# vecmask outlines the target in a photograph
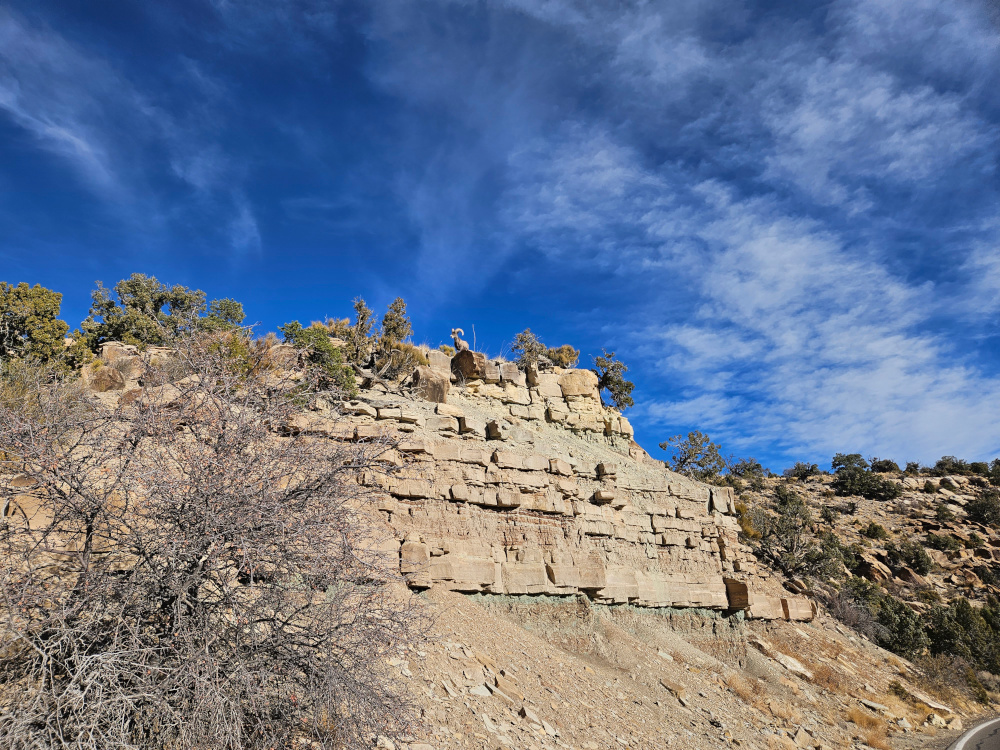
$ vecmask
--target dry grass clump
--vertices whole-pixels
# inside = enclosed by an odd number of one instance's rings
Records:
[[[890,715],[898,717],[905,716],[910,722],[916,726],[922,725],[930,712],[917,707],[917,701],[911,697],[903,698],[896,694],[890,694],[880,701],[888,707]]]
[[[774,701],[770,701],[768,705],[770,712],[775,718],[797,724],[802,723],[804,719],[801,713],[791,705],[783,702]]]
[[[868,731],[864,734],[863,738],[865,743],[876,750],[892,750],[887,737],[887,729],[883,726],[882,728]]]
[[[755,700],[759,693],[759,684],[756,684],[746,677],[738,673],[732,673],[725,678],[725,684],[739,699],[745,703],[751,703]]]
[[[863,730],[871,731],[881,727],[884,729],[885,725],[884,721],[859,707],[855,706],[847,710],[845,716],[848,721],[853,723]]]
[[[838,691],[841,687],[843,682],[841,674],[830,666],[825,664],[820,664],[812,669],[813,675],[813,683],[818,686],[834,692]]]
[[[859,707],[852,707],[846,711],[846,719],[858,726],[861,731],[861,735],[865,743],[876,750],[891,750],[891,746],[888,741],[888,727],[884,720],[871,714]]]

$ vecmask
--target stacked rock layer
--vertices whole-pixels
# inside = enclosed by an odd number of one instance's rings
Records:
[[[414,375],[414,398],[373,388],[363,391],[361,399],[344,405],[348,416],[303,415],[296,428],[343,439],[372,440],[387,435],[397,439],[401,472],[380,482],[385,495],[379,504],[398,540],[401,571],[412,589],[440,586],[460,592],[506,595],[585,595],[598,603],[664,608],[691,607],[744,612],[752,618],[807,620],[814,616],[814,606],[807,598],[783,596],[758,568],[750,550],[740,543],[732,488],[709,486],[671,472],[632,441],[632,427],[617,411],[602,406],[595,373],[580,369],[521,372],[514,364],[492,361],[479,352],[461,351],[453,359],[437,351]]]

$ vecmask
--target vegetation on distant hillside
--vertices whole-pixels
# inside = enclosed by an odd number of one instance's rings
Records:
[[[676,435],[659,444],[660,448],[670,454],[664,463],[673,471],[706,482],[731,486],[739,493],[746,490],[761,491],[765,486],[765,479],[772,474],[753,457],[739,458],[723,455],[719,444],[713,442],[709,436],[699,431],[693,431],[685,435]]]
[[[813,465],[800,463],[786,472],[784,481],[765,490],[764,499],[744,497],[738,505],[742,538],[753,547],[757,556],[789,578],[810,577],[834,616],[885,648],[917,662],[937,674],[949,674],[952,685],[985,702],[989,695],[984,685],[1000,686],[1000,604],[992,589],[1000,583],[987,554],[982,564],[973,565],[976,583],[986,587],[985,603],[980,606],[957,594],[946,602],[921,578],[941,572],[928,549],[955,559],[965,551],[984,548],[986,539],[973,530],[928,532],[921,538],[896,534],[873,519],[855,528],[861,540],[847,547],[836,537],[838,509],[828,504],[821,504],[824,531],[814,524],[811,509],[787,482],[807,479],[821,472]],[[937,493],[939,489],[973,496],[963,502],[967,523],[1000,526],[1000,490],[989,485],[1000,462],[967,462],[947,455],[930,469],[909,461],[903,471],[895,461],[876,458],[868,460],[858,453],[837,453],[830,464],[835,474],[829,485],[838,495],[888,501],[902,495],[902,486],[887,475],[943,477],[937,481],[927,480],[925,492]],[[676,456],[698,473],[698,458],[710,470],[700,473],[711,475],[722,452],[701,433],[692,433],[687,440],[675,438],[686,450]],[[960,523],[950,505],[938,503],[935,521],[945,524]],[[882,582],[872,555],[887,565],[893,576]],[[947,476],[966,476],[968,482],[949,481]],[[908,582],[910,589],[901,588],[901,581]]]
[[[885,540],[889,538],[889,534],[883,526],[875,521],[871,521],[868,525],[862,532],[862,535],[870,539],[877,540]]]
[[[285,341],[294,347],[303,350],[306,362],[315,368],[321,387],[336,386],[349,395],[357,395],[357,385],[353,369],[344,363],[340,348],[333,345],[325,327],[312,326],[305,329],[297,320],[278,327]]]
[[[411,372],[416,365],[427,364],[426,355],[417,347],[406,340],[414,334],[405,302],[400,296],[393,300],[379,323],[373,309],[369,307],[364,299],[359,297],[353,301],[355,315],[353,324],[349,319],[328,319],[325,323],[313,322],[308,330],[314,330],[330,339],[330,346],[339,350],[344,364],[359,368],[366,368],[377,378],[396,379]]]
[[[537,366],[539,359],[545,353],[546,347],[537,336],[528,328],[516,334],[510,348],[515,357],[515,362],[521,370]]]
[[[209,301],[204,291],[177,284],[168,286],[153,276],[135,273],[108,289],[98,280],[87,317],[65,343],[69,326],[58,318],[61,294],[36,285],[0,283],[0,358],[27,358],[47,362],[57,357],[68,371],[79,371],[107,342],[121,342],[144,350],[151,346],[170,346],[174,338],[196,332],[213,334],[238,329],[246,321],[242,303],[228,297]],[[412,344],[413,329],[404,299],[397,296],[380,319],[362,297],[353,300],[354,318],[331,318],[305,326],[295,320],[279,327],[289,344],[309,351],[306,361],[326,372],[330,381],[350,391],[350,370],[364,369],[366,377],[376,380],[398,380],[411,374],[417,365],[428,365],[427,347]],[[521,369],[535,366],[577,368],[581,351],[568,344],[555,347],[544,345],[529,328],[516,335],[511,348]],[[633,383],[625,378],[628,367],[607,350],[594,359],[600,390],[608,396],[610,403],[620,410],[633,406]],[[439,349],[453,357],[457,350],[449,344],[442,344]],[[339,350],[339,364],[333,350]]]
[[[896,542],[886,545],[886,553],[891,567],[897,572],[901,567],[906,567],[921,575],[929,574],[935,565],[921,543],[911,539],[901,539]]]
[[[824,539],[817,542],[809,532],[813,521],[813,514],[802,496],[784,484],[778,484],[773,499],[768,504],[749,510],[749,520],[758,535],[749,541],[758,557],[790,577],[806,575],[827,578],[838,574],[843,565],[843,561],[837,550],[830,547],[830,540]]]
[[[726,462],[728,471],[726,478],[727,482],[738,492],[743,491],[744,486],[750,490],[759,492],[765,488],[765,479],[770,476],[770,471],[762,466],[759,461],[751,457],[733,460],[729,458]]]
[[[836,454],[832,461],[832,467],[835,473],[833,482],[831,486],[837,495],[846,496],[856,495],[873,500],[891,500],[901,496],[903,489],[899,483],[879,475],[861,455],[856,454]]]
[[[879,586],[862,578],[849,578],[841,587],[839,594],[831,603],[831,611],[838,618],[884,648],[911,659],[926,651],[929,641],[918,614],[905,604],[882,590]]]
[[[889,459],[885,459],[873,458],[870,463],[870,471],[878,473],[899,473],[901,468],[893,461]]]
[[[980,669],[985,669],[995,674],[1000,674],[1000,601],[990,595],[982,607],[976,607],[963,597],[958,597],[947,605],[934,608],[927,619],[926,629],[931,653],[956,655],[966,660]]]
[[[851,578],[842,585],[839,596],[831,602],[831,614],[884,648],[912,660],[929,672],[948,674],[947,685],[949,689],[967,688],[972,696],[983,703],[989,703],[989,696],[982,683],[983,678],[995,684],[997,678],[986,676],[982,669],[995,675],[1000,674],[1000,603],[992,594],[980,608],[959,595],[947,604],[934,604],[924,616],[877,585],[862,578]]]
[[[821,473],[816,463],[811,464],[803,462],[797,462],[792,466],[784,471],[783,475],[796,479],[803,480]]]
[[[969,502],[966,506],[967,517],[974,522],[990,526],[1000,525],[1000,491],[992,488],[986,490]]]
[[[726,462],[722,455],[719,444],[712,442],[708,435],[699,431],[691,431],[686,436],[676,435],[659,444],[660,449],[671,452],[666,462],[671,470],[684,475],[703,480],[710,480],[719,476],[727,467]]]
[[[857,512],[856,501],[839,508],[821,501],[820,516],[825,525],[819,526],[806,500],[792,488],[799,482],[823,474],[816,464],[797,462],[776,485],[765,472],[755,484],[742,481],[737,466],[760,467],[754,460],[725,458],[719,445],[698,430],[659,444],[672,453],[666,463],[672,469],[704,481],[731,484],[742,494],[736,505],[742,540],[753,548],[757,557],[790,579],[811,579],[814,592],[823,598],[834,616],[886,649],[916,661],[950,685],[986,702],[988,695],[984,683],[1000,688],[1000,601],[990,592],[982,608],[957,595],[946,603],[918,577],[941,572],[926,548],[952,555],[985,546],[983,537],[973,531],[963,535],[927,532],[924,540],[897,536],[880,523],[870,520],[858,529],[860,541],[846,546],[838,536],[838,514]],[[987,462],[969,462],[946,456],[929,469],[909,461],[903,471],[893,460],[874,458],[868,461],[860,453],[837,453],[831,462],[834,475],[829,490],[819,490],[821,499],[837,494],[881,501],[899,498],[903,487],[890,476],[967,476],[971,481],[963,488],[948,481],[926,481],[926,492],[936,493],[939,488],[974,494],[965,504],[966,519],[972,523],[1000,527],[1000,491],[987,483],[1000,484],[1000,459]],[[903,599],[898,578],[883,583],[867,580],[873,553],[902,579],[913,583],[916,597],[926,608],[920,611]],[[976,576],[986,587],[1000,586],[1000,576],[988,561],[974,567]],[[955,513],[943,502],[937,505],[937,522],[956,523]],[[867,548],[872,542],[884,548],[884,552]],[[746,495],[747,488],[763,495]]]
[[[1000,458],[996,458],[991,461],[969,461],[949,455],[939,458],[932,467],[922,466],[917,462],[907,462],[903,473],[910,476],[916,476],[921,475],[939,477],[956,476],[966,476],[978,481],[984,480],[995,485],[1000,485]],[[892,468],[887,466],[886,471],[898,471],[898,467]]]

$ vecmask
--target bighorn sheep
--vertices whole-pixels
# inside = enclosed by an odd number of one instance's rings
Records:
[[[469,346],[468,342],[460,338],[464,334],[464,330],[460,328],[456,328],[451,331],[456,351],[468,350]]]

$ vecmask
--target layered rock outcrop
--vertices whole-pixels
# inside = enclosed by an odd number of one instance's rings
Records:
[[[401,390],[373,378],[356,400],[333,405],[321,399],[293,419],[290,429],[345,441],[390,440],[399,471],[387,477],[370,477],[380,493],[378,506],[396,541],[402,574],[413,589],[436,587],[467,593],[565,596],[583,594],[598,603],[740,611],[755,619],[811,620],[816,611],[808,598],[787,596],[739,540],[733,490],[700,483],[669,471],[634,442],[629,420],[602,404],[595,373],[581,369],[519,370],[515,364],[490,359],[480,352],[461,350],[453,357],[433,350]],[[102,357],[122,370],[142,372],[143,359],[125,345],[107,345]],[[95,396],[126,399],[139,391],[108,392],[94,384]]]
[[[596,602],[651,607],[690,607],[744,611],[755,618],[809,620],[815,613],[808,599],[784,596],[769,588],[749,549],[740,543],[732,489],[702,484],[671,472],[634,443],[630,422],[601,403],[596,375],[588,370],[521,371],[511,363],[492,361],[480,353],[465,350],[451,359],[433,351],[429,366],[419,368],[410,395],[365,390],[359,400],[343,405],[346,415],[304,414],[295,428],[343,439],[370,440],[385,436],[398,440],[399,473],[381,482],[385,494],[379,505],[398,540],[401,571],[412,588],[443,587],[454,591],[515,595],[586,595]]]

